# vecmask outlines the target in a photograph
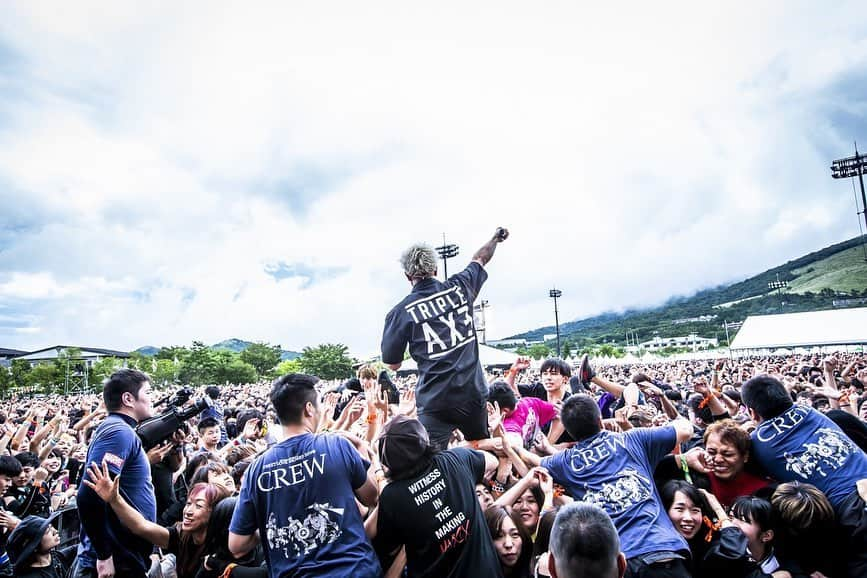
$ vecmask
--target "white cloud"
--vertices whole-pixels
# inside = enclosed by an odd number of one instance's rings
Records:
[[[827,154],[846,155],[850,136],[831,126],[828,112],[836,106],[858,111],[857,96],[832,92],[838,78],[867,70],[867,8],[854,2],[829,14],[811,3],[748,3],[716,7],[691,4],[579,6],[569,3],[444,3],[428,7],[391,3],[156,4],[96,3],[89,6],[28,2],[11,6],[0,24],[0,41],[11,50],[7,67],[0,60],[0,81],[16,90],[0,97],[0,180],[26,197],[2,200],[34,207],[42,221],[16,233],[1,255],[0,301],[38,310],[39,335],[6,337],[22,347],[65,341],[119,348],[229,338],[267,339],[293,349],[323,341],[343,341],[361,355],[376,351],[384,313],[408,290],[395,261],[403,247],[419,239],[438,244],[444,231],[461,249],[461,265],[499,224],[511,227],[512,238],[497,251],[484,297],[492,303],[488,335],[495,338],[551,322],[550,286],[562,288],[561,319],[574,319],[606,309],[648,304],[750,274],[854,234],[848,188],[829,179]],[[300,280],[275,280],[264,267],[280,262],[347,271],[304,290]]]

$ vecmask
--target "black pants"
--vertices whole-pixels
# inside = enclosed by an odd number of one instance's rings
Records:
[[[419,413],[418,418],[427,431],[433,448],[439,450],[446,449],[454,429],[459,429],[463,434],[466,440],[476,440],[488,438],[488,431],[486,401],[482,399],[476,402],[466,403],[456,407],[445,410],[423,411]]]
[[[688,568],[685,560],[680,558],[664,561],[647,563],[643,561],[641,555],[627,560],[627,566],[625,578],[691,578],[691,573]]]

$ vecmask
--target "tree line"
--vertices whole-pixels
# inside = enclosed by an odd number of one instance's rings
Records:
[[[241,352],[212,348],[199,341],[193,341],[191,346],[167,346],[152,356],[133,351],[128,359],[106,357],[94,362],[85,369],[79,348],[67,348],[56,359],[32,364],[26,360],[13,359],[9,368],[0,367],[0,393],[5,395],[12,391],[49,394],[60,393],[80,385],[92,390],[100,390],[103,382],[115,371],[124,366],[143,371],[150,376],[155,386],[253,383],[274,378],[285,373],[300,372],[316,375],[323,379],[342,379],[350,377],[355,360],[348,355],[348,347],[342,344],[321,344],[314,347],[305,347],[297,359],[281,361],[282,347],[264,342],[254,342]]]

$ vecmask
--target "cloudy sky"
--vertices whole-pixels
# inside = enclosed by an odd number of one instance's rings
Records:
[[[460,2],[260,2],[27,2],[0,6],[0,347],[27,349],[69,344],[123,349],[234,337],[278,343],[289,350],[324,342],[344,342],[358,356],[377,352],[384,314],[409,288],[396,262],[402,249],[417,240],[440,244],[443,233],[462,250],[449,269],[463,265],[500,224],[513,233],[488,266],[489,338],[503,337],[552,322],[551,286],[562,289],[561,319],[572,320],[608,310],[657,304],[669,297],[745,277],[859,233],[851,183],[830,179],[830,160],[851,154],[853,139],[867,140],[867,2],[690,3]]]

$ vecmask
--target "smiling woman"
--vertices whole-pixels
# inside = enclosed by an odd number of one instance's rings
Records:
[[[223,485],[207,483],[198,483],[191,488],[183,513],[182,521],[177,525],[166,528],[148,521],[136,510],[129,505],[119,493],[120,475],[111,480],[104,465],[102,469],[91,463],[87,478],[82,482],[92,489],[105,501],[109,503],[121,522],[135,534],[177,556],[177,578],[194,578],[200,570],[210,516],[213,509],[219,502],[231,494]]]

